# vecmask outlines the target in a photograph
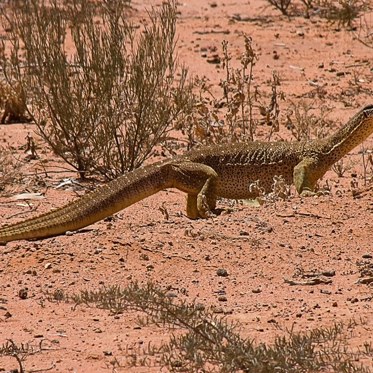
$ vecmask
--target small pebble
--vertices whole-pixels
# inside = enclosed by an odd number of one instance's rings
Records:
[[[19,298],[22,299],[27,299],[28,297],[28,289],[26,288],[22,288],[24,289],[20,289],[18,293]]]
[[[228,275],[228,273],[226,269],[220,268],[219,268],[216,273],[217,273],[218,276],[223,277],[227,277]]]

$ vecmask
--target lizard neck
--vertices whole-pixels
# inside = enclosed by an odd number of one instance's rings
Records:
[[[332,164],[336,162],[353,149],[360,144],[373,133],[373,105],[369,105],[360,111],[347,122],[345,126],[344,126],[334,134],[326,139],[322,140],[323,144],[322,151],[323,155],[329,157]]]

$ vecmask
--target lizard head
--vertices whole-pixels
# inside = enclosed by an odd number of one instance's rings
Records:
[[[366,117],[373,117],[373,104],[372,104],[370,105],[369,105],[363,108],[363,112]]]

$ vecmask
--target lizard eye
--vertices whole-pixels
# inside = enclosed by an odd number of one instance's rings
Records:
[[[363,110],[365,111],[368,110],[373,110],[373,104],[369,104],[371,105],[367,105],[366,108],[365,106]]]

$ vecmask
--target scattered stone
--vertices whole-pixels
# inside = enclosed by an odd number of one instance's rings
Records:
[[[22,288],[24,289],[20,289],[18,293],[19,298],[22,299],[27,299],[28,297],[28,289],[26,288]]]
[[[30,269],[26,271],[26,274],[31,274],[32,276],[36,276],[37,274],[36,270]]]
[[[322,289],[320,291],[321,294],[331,295],[333,293],[331,291]]]
[[[140,257],[141,260],[148,261],[150,260],[148,255],[146,254],[141,254]]]
[[[214,54],[210,56],[205,60],[209,63],[212,64],[219,64],[221,63],[221,59],[219,55],[218,54]]]
[[[326,271],[322,271],[321,274],[323,276],[330,277],[334,277],[336,273],[335,270],[324,270]]]
[[[217,273],[218,276],[223,277],[228,277],[228,275],[229,275],[227,270],[222,268],[219,268],[216,273]]]
[[[52,263],[49,263],[49,262],[45,264],[44,267],[46,269],[50,269],[52,267]]]
[[[223,302],[227,302],[227,297],[223,295],[222,295],[218,297],[218,301]]]

